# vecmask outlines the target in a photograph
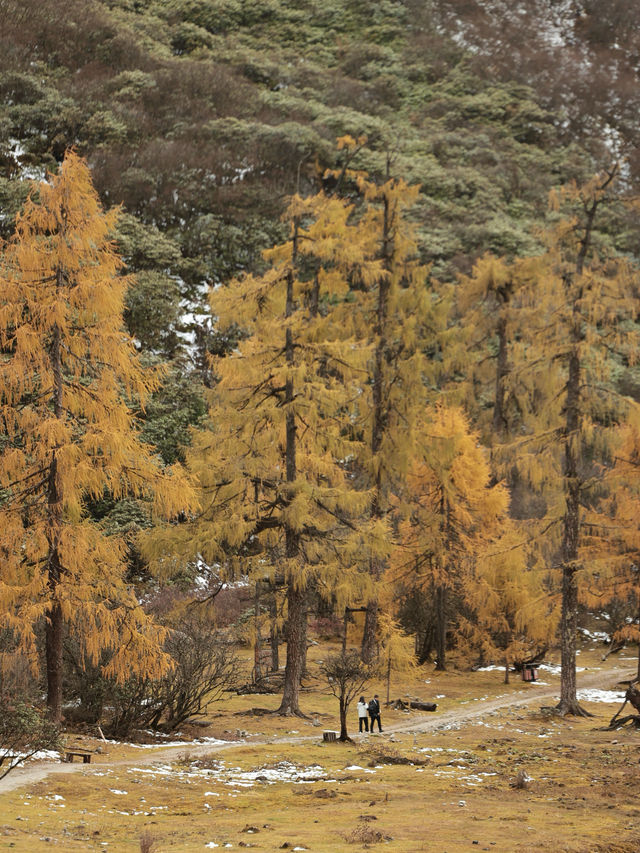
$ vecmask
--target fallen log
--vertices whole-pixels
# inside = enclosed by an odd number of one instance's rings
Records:
[[[407,703],[401,699],[398,699],[391,703],[391,707],[397,710],[416,710],[430,712],[434,712],[437,708],[437,704],[432,702],[426,702],[418,700],[411,700]]]

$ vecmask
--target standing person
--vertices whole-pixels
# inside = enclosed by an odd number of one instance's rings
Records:
[[[377,693],[368,705],[368,712],[370,719],[370,731],[373,733],[375,720],[377,720],[379,732],[383,731],[381,727],[380,705]]]
[[[357,704],[357,709],[359,724],[359,732],[361,733],[363,730],[363,725],[365,733],[369,731],[368,720],[368,707],[366,702],[364,696],[361,696]]]

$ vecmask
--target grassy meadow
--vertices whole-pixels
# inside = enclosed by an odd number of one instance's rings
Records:
[[[349,851],[375,849],[390,851],[571,851],[575,853],[640,850],[639,756],[640,733],[626,729],[615,732],[602,731],[621,704],[623,673],[631,677],[637,663],[629,650],[602,663],[602,649],[584,648],[579,657],[579,688],[588,683],[582,702],[593,718],[559,718],[542,709],[557,695],[558,675],[554,667],[540,670],[539,682],[527,685],[514,676],[507,686],[500,671],[434,673],[431,665],[391,684],[391,696],[437,701],[439,710],[432,714],[382,709],[383,733],[359,737],[354,707],[349,715],[354,743],[323,743],[322,730],[337,728],[337,700],[312,678],[305,683],[302,706],[309,718],[283,718],[258,712],[277,708],[277,695],[232,695],[210,707],[206,726],[183,731],[184,744],[162,747],[104,742],[97,737],[67,733],[67,742],[100,750],[89,765],[73,765],[73,772],[60,772],[11,790],[0,789],[0,848],[35,853],[52,849],[130,851],[278,850]],[[387,696],[385,683],[369,684],[366,695]],[[312,647],[311,658],[320,659],[327,647]]]

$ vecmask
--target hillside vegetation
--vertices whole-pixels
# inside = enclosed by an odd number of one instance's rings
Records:
[[[637,91],[638,13],[617,0],[537,0],[521,10],[504,1],[309,0],[0,0],[0,234],[4,241],[2,273],[2,499],[4,571],[0,600],[9,620],[1,650],[20,659],[13,676],[34,691],[39,663],[53,680],[48,641],[56,623],[57,716],[64,698],[79,703],[78,717],[94,725],[109,708],[111,732],[125,733],[147,715],[154,726],[174,727],[231,676],[234,644],[249,644],[256,653],[252,682],[280,677],[279,643],[287,642],[282,713],[297,714],[309,615],[360,649],[364,663],[401,670],[415,662],[469,666],[498,660],[509,671],[562,645],[562,713],[580,714],[574,677],[578,620],[607,610],[609,640],[638,641],[639,334]],[[207,685],[187,711],[175,709],[165,668],[173,661]],[[122,646],[120,606],[138,625]],[[212,648],[225,649],[211,670]]]

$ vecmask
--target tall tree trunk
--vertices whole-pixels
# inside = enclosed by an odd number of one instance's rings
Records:
[[[566,509],[563,521],[563,535],[561,552],[562,568],[561,635],[561,682],[560,701],[557,707],[558,713],[588,716],[587,712],[577,702],[576,669],[577,621],[578,596],[576,578],[580,525],[580,501],[579,452],[578,448],[580,421],[580,394],[581,366],[577,343],[570,354],[567,387],[566,420],[564,446],[564,476]],[[579,328],[576,321],[575,336],[579,335]]]
[[[307,607],[307,586],[298,582],[294,565],[300,558],[300,546],[298,533],[290,527],[285,527],[285,553],[289,566],[287,598],[288,609],[286,635],[287,643],[283,697],[277,713],[285,715],[301,715],[299,704],[299,693],[306,657]],[[285,388],[285,404],[286,410],[285,427],[286,431],[285,462],[287,483],[293,486],[297,477],[297,428],[295,414],[293,410],[294,392],[293,378],[288,376]],[[293,291],[294,276],[293,272],[297,259],[298,223],[295,219],[292,249],[292,268],[288,277],[285,316],[290,317],[294,310]],[[286,363],[292,367],[294,363],[294,344],[291,329],[287,327],[285,341]]]
[[[498,349],[496,370],[495,399],[493,413],[493,429],[496,436],[501,436],[507,431],[507,419],[505,409],[505,379],[509,372],[508,365],[507,327],[506,310],[502,308],[497,322]]]
[[[391,655],[389,652],[387,664],[386,685],[386,701],[387,707],[390,703],[390,692],[391,670]]]
[[[446,670],[446,662],[447,604],[446,587],[444,583],[436,585],[435,594],[436,640],[436,651],[437,657],[436,670],[441,671]],[[444,572],[448,573],[450,563],[453,537],[450,508],[442,490],[439,505],[440,526],[443,538],[444,546]]]
[[[58,597],[62,568],[59,551],[59,542],[62,525],[62,501],[57,458],[55,450],[49,467],[47,493],[48,537],[48,583],[50,603],[46,616],[45,643],[45,652],[47,683],[47,701],[48,713],[53,721],[58,722],[62,719],[62,683],[63,679],[62,660],[63,638],[63,619],[62,610]],[[55,326],[53,333],[50,355],[54,382],[53,395],[53,414],[59,419],[63,419],[63,384],[61,354],[61,337],[59,328]]]
[[[260,621],[260,587],[261,581],[257,579],[254,589],[254,662],[253,681],[255,685],[260,682],[262,678],[262,641]]]
[[[62,716],[62,691],[63,675],[62,662],[63,640],[63,619],[60,603],[56,601],[49,609],[47,615],[45,631],[47,691],[47,707],[49,716],[54,722],[59,723]]]
[[[271,588],[272,595],[270,602],[270,635],[271,657],[271,671],[275,673],[279,671],[279,646],[280,636],[277,624],[278,613],[277,612],[277,587],[275,583],[271,583]]]
[[[300,686],[304,668],[307,632],[307,588],[298,589],[290,582],[287,594],[288,614],[286,630],[286,639],[287,647],[283,693],[278,713],[285,715],[301,715],[299,704],[299,698]]]
[[[347,728],[347,718],[348,706],[346,702],[346,698],[343,696],[339,696],[340,716],[340,733],[339,740],[343,742],[346,741],[350,741]]]
[[[430,660],[434,642],[434,624],[432,619],[428,624],[418,650],[418,663],[422,665]]]
[[[387,355],[388,343],[387,339],[388,305],[393,248],[391,220],[392,216],[388,199],[385,195],[383,213],[382,258],[384,268],[388,275],[382,276],[379,281],[376,326],[377,343],[375,349],[372,382],[372,417],[371,450],[373,459],[380,453],[386,428],[384,363]],[[378,615],[378,602],[376,598],[368,601],[361,648],[361,659],[367,663],[371,662],[375,655]],[[376,464],[376,477],[371,514],[373,518],[382,518],[384,513],[383,505],[383,465]],[[383,573],[385,567],[380,559],[373,557],[370,561],[369,571],[376,585]]]
[[[376,653],[376,646],[378,615],[378,600],[370,600],[367,604],[365,615],[361,651],[362,660],[367,663],[371,662],[374,658]],[[373,567],[369,569],[374,577],[379,578],[380,574],[379,570]]]
[[[439,671],[446,671],[446,630],[447,626],[446,613],[446,588],[442,585],[438,585],[435,591],[435,605],[436,627],[435,634],[436,655],[437,657],[435,669]]]

